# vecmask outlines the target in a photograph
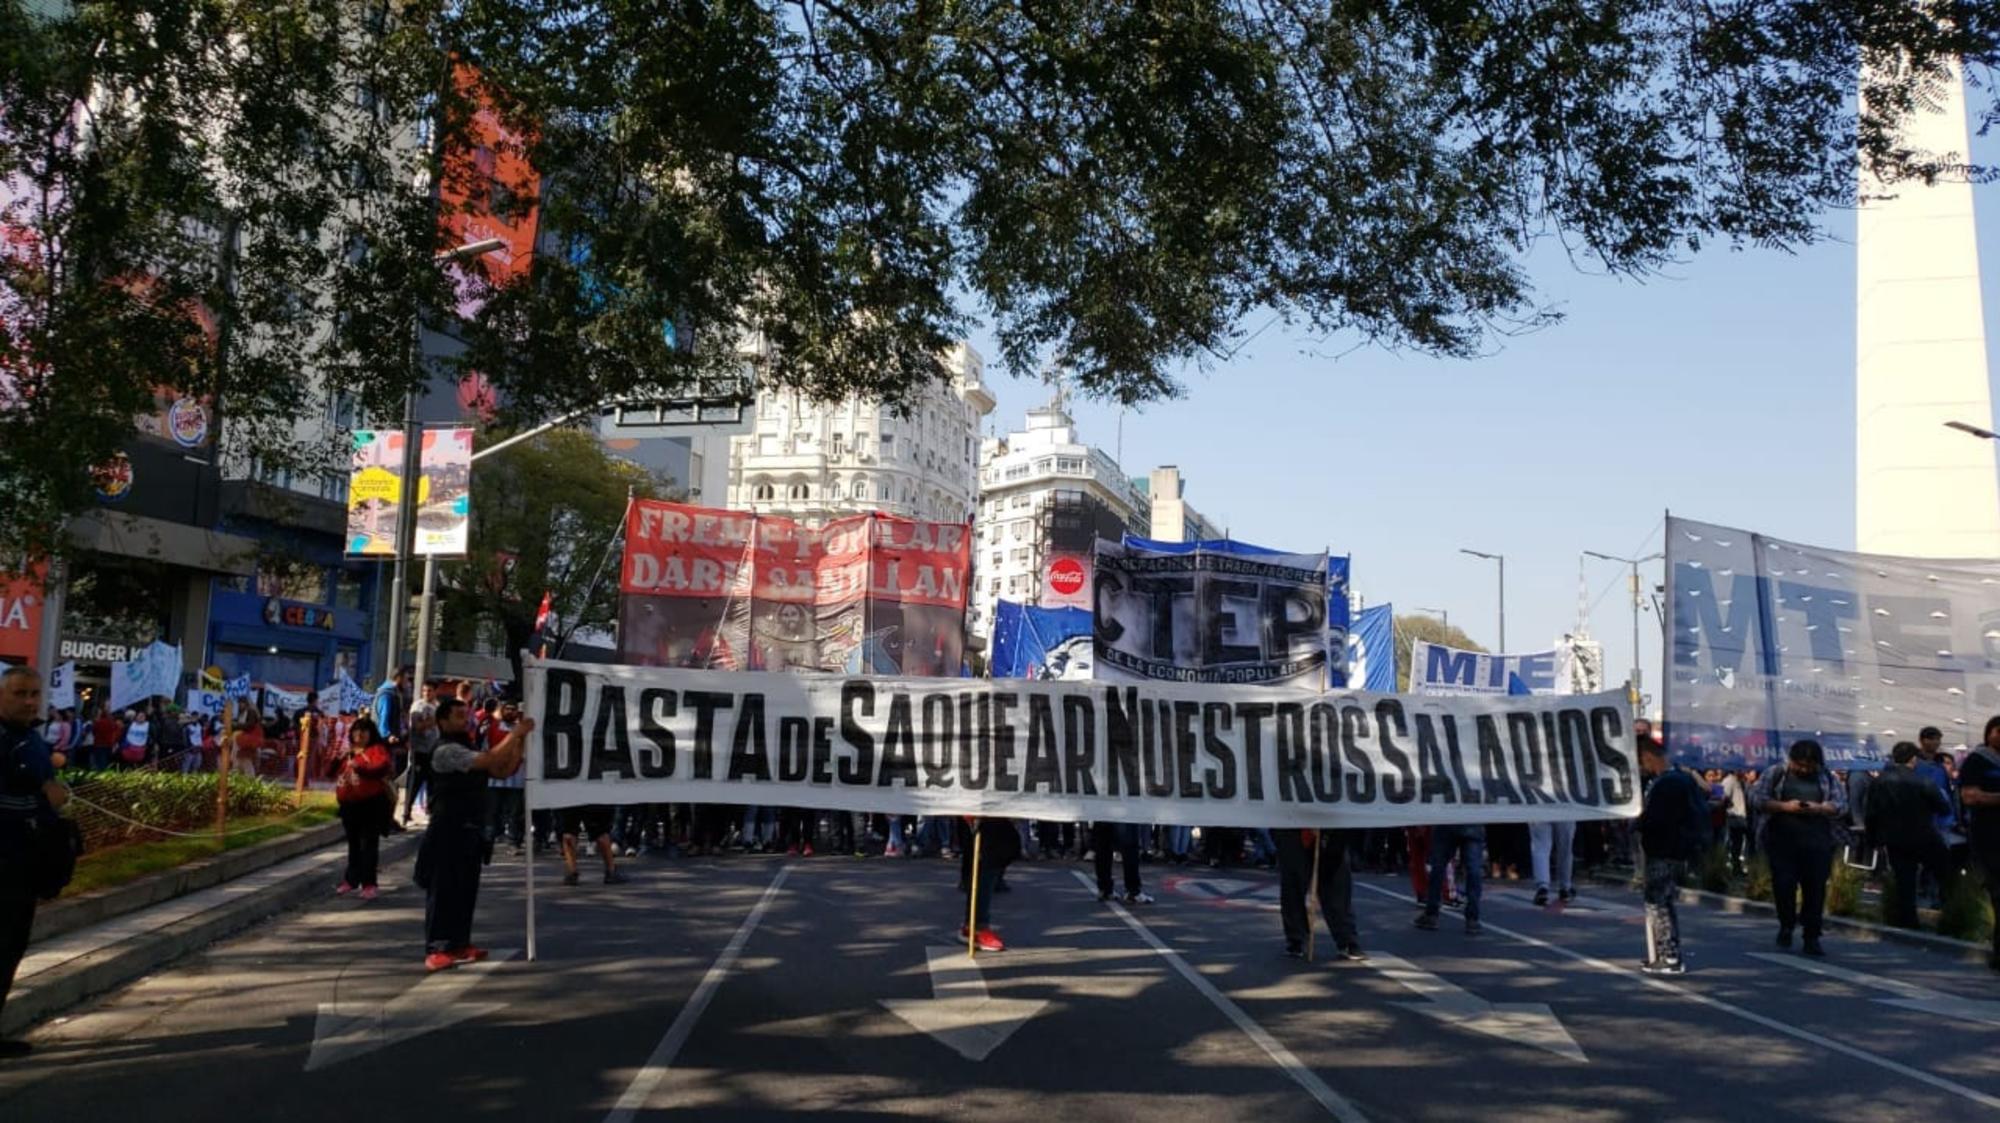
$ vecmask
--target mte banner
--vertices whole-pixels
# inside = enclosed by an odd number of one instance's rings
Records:
[[[1672,624],[1664,703],[1669,744],[1678,759],[1715,767],[1747,767],[1778,761],[1795,739],[1815,738],[1835,767],[1877,768],[1899,741],[1915,741],[1922,726],[1937,726],[1951,745],[1979,744],[1986,718],[2000,710],[2000,561],[1918,559],[1858,554],[1789,542],[1737,529],[1672,518],[1667,523],[1668,599]]]
[[[897,814],[948,814],[1242,827],[1364,827],[1631,817],[1640,803],[1629,707],[1621,695],[1418,699],[1373,694],[1206,685],[955,680],[756,674],[565,663],[526,659],[526,705],[537,724],[526,756],[534,807],[670,802],[797,807]]]
[[[1430,696],[1508,695],[1511,677],[1517,677],[1530,694],[1552,694],[1558,691],[1558,657],[1555,651],[1508,655],[1493,655],[1417,640],[1412,645],[1411,670],[1411,693]]]
[[[1329,682],[1328,642],[1344,654],[1347,625],[1346,559],[1341,559],[1338,593],[1330,592],[1328,554],[1286,554],[1225,540],[1190,543],[1164,543],[1130,537],[1122,542],[1098,541],[1095,558],[1094,673],[1098,681],[1259,684],[1316,688]],[[1337,628],[1328,610],[1338,601]]]

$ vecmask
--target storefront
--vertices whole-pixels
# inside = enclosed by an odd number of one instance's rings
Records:
[[[300,693],[320,689],[337,680],[343,670],[358,683],[365,681],[368,662],[371,618],[360,576],[349,577],[347,570],[333,570],[326,599],[334,602],[298,600],[241,588],[242,583],[217,581],[211,604],[208,660],[230,677],[248,673],[256,684]]]

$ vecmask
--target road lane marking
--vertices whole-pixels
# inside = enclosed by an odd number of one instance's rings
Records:
[[[1874,1000],[1878,1003],[1947,1018],[2000,1025],[2000,1002],[1965,998],[1892,979],[1882,978],[1837,965],[1791,956],[1768,953],[1748,953],[1754,958],[1859,986],[1884,991],[1898,997]]]
[[[693,994],[633,1079],[613,1109],[605,1118],[605,1123],[629,1123],[644,1106],[667,1074],[675,1058],[736,961],[793,868],[790,863],[780,866],[777,874],[703,978]]]
[[[1288,1049],[1133,915],[1114,900],[1107,903],[1113,912],[1157,954],[1245,1034],[1331,1115],[1344,1123],[1367,1123],[1367,1117],[1350,1101],[1336,1092]],[[1095,880],[1081,871],[1072,871],[1081,883],[1094,894],[1096,890]]]
[[[976,959],[966,956],[960,948],[931,945],[925,948],[933,995],[928,999],[883,999],[880,1005],[914,1027],[971,1061],[981,1062],[1048,1004],[1044,1001],[991,997]]]
[[[1605,972],[1636,981],[1647,987],[1687,999],[1794,1038],[1850,1057],[1992,1109],[2000,1109],[2000,1098],[1935,1075],[1757,1013],[1670,982],[1518,932],[1488,922],[1483,925],[1488,930],[1555,953]],[[1357,883],[1357,887],[1400,900],[1402,896],[1365,883]]]
[[[1385,976],[1418,994],[1424,1001],[1395,1004],[1419,1012],[1441,1022],[1516,1043],[1527,1044],[1583,1064],[1589,1058],[1546,1003],[1493,1003],[1397,956],[1381,952],[1372,953],[1370,962]]]
[[[504,1004],[466,1002],[468,992],[503,963],[520,954],[520,949],[503,949],[492,952],[486,961],[462,965],[446,973],[431,974],[384,1003],[344,1011],[338,1001],[318,1005],[314,1038],[304,1071],[315,1071],[442,1028],[489,1015],[504,1008]]]

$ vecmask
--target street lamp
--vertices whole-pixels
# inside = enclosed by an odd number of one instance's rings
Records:
[[[1505,555],[1461,548],[1460,553],[1487,560],[1492,560],[1498,563],[1498,580],[1499,596],[1498,619],[1498,648],[1496,653],[1503,655],[1507,652],[1505,634]]]
[[[385,678],[393,678],[402,655],[408,604],[408,564],[414,551],[422,427],[416,417],[421,384],[406,389],[403,424],[404,442],[401,484],[396,523],[396,548],[394,558]],[[505,239],[489,238],[465,244],[435,256],[432,260],[434,266],[441,267],[468,260],[505,247]],[[410,342],[412,367],[421,366],[421,323],[414,314]],[[420,689],[425,668],[419,665],[416,685]]]
[[[1640,631],[1640,615],[1643,597],[1639,574],[1639,566],[1648,562],[1664,559],[1664,553],[1656,553],[1638,558],[1628,558],[1595,551],[1585,550],[1583,556],[1628,565],[1630,569],[1629,586],[1632,598],[1632,665],[1628,690],[1631,703],[1636,710],[1641,705]]]
[[[1944,422],[1945,427],[1960,431],[1978,438],[1990,440],[2000,439],[2000,435],[1991,430],[1965,422],[1955,420]]]
[[[1445,627],[1449,629],[1449,621],[1448,610],[1442,608],[1420,607],[1415,607],[1414,611],[1438,616]]]

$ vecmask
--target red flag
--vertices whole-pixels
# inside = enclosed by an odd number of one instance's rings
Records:
[[[534,627],[537,632],[542,631],[546,626],[552,614],[552,594],[546,591],[540,602],[535,619]]]

